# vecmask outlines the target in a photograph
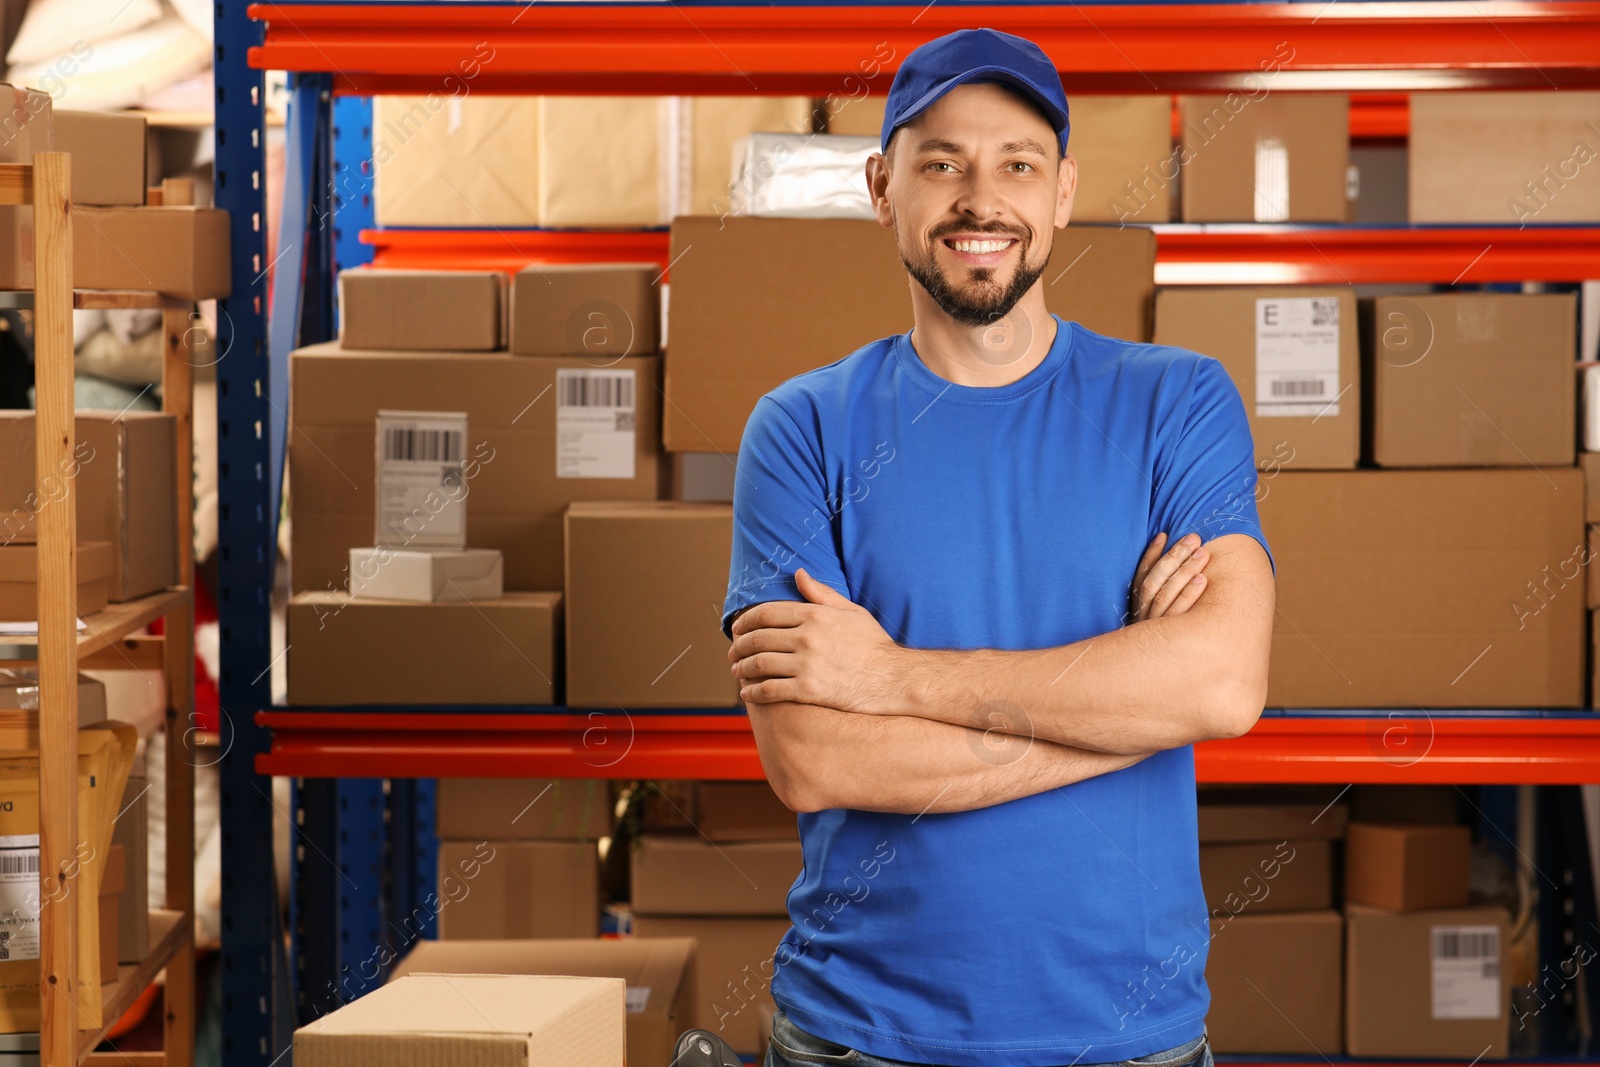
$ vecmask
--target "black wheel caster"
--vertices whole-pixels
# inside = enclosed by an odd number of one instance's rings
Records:
[[[742,1060],[721,1038],[703,1029],[688,1030],[680,1036],[676,1044],[674,1058],[670,1067],[742,1067]]]

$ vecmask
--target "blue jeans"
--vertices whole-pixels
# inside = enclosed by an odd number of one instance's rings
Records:
[[[774,1014],[768,1052],[763,1067],[896,1067],[931,1067],[927,1065],[883,1059],[817,1037],[803,1030],[779,1008]],[[1081,1062],[1063,1067],[1215,1067],[1207,1033],[1197,1037],[1171,1049],[1127,1060],[1104,1063]],[[1004,1053],[994,1053],[997,1065]]]

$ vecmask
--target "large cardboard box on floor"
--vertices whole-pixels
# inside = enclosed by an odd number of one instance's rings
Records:
[[[1179,98],[1182,221],[1189,222],[1346,222],[1350,208],[1346,187],[1349,162],[1349,97],[1340,95],[1308,93],[1249,94],[1231,93],[1225,96],[1183,96]]]
[[[1365,470],[1346,472],[1282,472],[1257,493],[1262,524],[1277,561],[1277,619],[1273,637],[1267,706],[1304,708],[1577,707],[1582,704],[1584,671],[1583,483],[1577,468],[1534,470]],[[1428,717],[1422,712],[1399,721],[1387,720],[1369,733],[1374,753],[1401,765],[1423,758],[1432,742]]]
[[[631,905],[634,915],[780,916],[786,914],[786,899],[804,866],[799,840],[729,842],[718,844],[702,840],[698,835],[643,835],[634,839],[631,860]]]
[[[1497,905],[1401,912],[1349,902],[1346,906],[1345,1049],[1351,1056],[1505,1058],[1508,1050],[1510,945],[1507,913]]]
[[[575,502],[566,512],[567,600],[566,632],[567,704],[574,707],[739,707],[738,688],[727,659],[728,643],[720,628],[720,616],[708,606],[722,603],[727,586],[732,530],[730,505],[668,501],[632,502]]]
[[[441,940],[596,937],[599,932],[599,864],[597,842],[539,841],[446,841],[440,841],[438,935]]]
[[[1359,331],[1355,295],[1350,288],[1274,287],[1237,287],[1229,288],[1165,288],[1156,293],[1154,342],[1193,350],[1221,361],[1238,389],[1249,420],[1259,470],[1342,469],[1356,467],[1360,452],[1361,398]]]
[[[453,1067],[552,1067],[557,1064],[590,1067],[623,1067],[625,1060],[625,982],[622,978],[475,974],[438,975],[415,972],[380,987],[293,1032],[293,1060],[301,1067],[374,1067],[405,1064],[449,1064]]]
[[[760,397],[790,377],[836,361],[869,343],[912,329],[910,285],[915,285],[898,257],[893,231],[867,220],[684,216],[673,219],[669,354],[666,360],[663,444],[668,452],[737,452],[747,418]],[[1054,234],[1051,258],[1041,278],[1049,311],[1109,336],[1138,341],[1149,339],[1156,238],[1148,228],[1070,225]]]
[[[691,938],[632,938],[591,940],[569,939],[480,941],[468,942],[422,941],[395,967],[391,982],[412,973],[475,973],[584,976],[622,978],[627,985],[627,1064],[645,1067],[669,1067],[678,1035],[686,1030],[695,979],[696,944]]]
[[[71,201],[77,205],[114,206],[144,205],[147,185],[147,123],[144,116],[123,112],[54,109],[51,118],[51,150],[71,155]]]
[[[608,784],[601,779],[555,779],[439,778],[436,796],[436,834],[442,839],[483,840],[595,840],[612,832]]]
[[[538,97],[464,93],[421,96],[376,96],[373,101],[372,144],[374,171],[371,190],[376,221],[381,226],[525,227],[538,225]],[[353,188],[335,190],[344,195],[359,196],[368,190],[352,177]]]
[[[492,351],[502,346],[506,277],[498,271],[424,271],[357,268],[339,272],[340,345],[349,349],[368,349]]]
[[[1331,840],[1324,838],[1300,838],[1291,840],[1201,844],[1199,852],[1201,878],[1207,903],[1213,914],[1228,915],[1246,908],[1252,913],[1328,908],[1332,905]]]
[[[394,704],[511,704],[550,705],[557,700],[561,598],[560,593],[509,593],[497,600],[428,603],[354,598],[344,592],[311,592],[292,595],[287,610],[288,703],[304,705]]]
[[[775,972],[777,947],[792,926],[787,918],[673,917],[637,915],[633,923],[635,940],[690,937],[697,941],[695,973],[686,1027],[707,1029],[726,1040],[736,1051],[752,1055],[760,1045],[760,1004],[773,1005],[769,986]]]
[[[1345,840],[1345,901],[1372,905],[1395,910],[1411,910],[1465,906],[1470,896],[1471,835],[1467,826],[1382,824],[1351,823]]]
[[[1342,924],[1339,912],[1326,909],[1256,914],[1251,912],[1212,918],[1205,976],[1212,997],[1206,1025],[1213,1050],[1219,1053],[1272,1053],[1317,1056],[1338,1055],[1341,1051]]]
[[[291,590],[344,590],[350,548],[372,544],[374,422],[379,409],[467,412],[470,435],[462,476],[469,494],[467,539],[471,547],[500,549],[504,555],[504,586],[509,590],[561,590],[563,582],[563,509],[574,500],[652,500],[661,494],[666,465],[658,462],[659,358],[630,356],[598,369],[581,358],[524,359],[507,354],[353,352],[325,343],[291,354],[288,464],[292,515]]]
[[[1575,293],[1531,294],[1466,292],[1379,297],[1362,303],[1366,359],[1363,366],[1363,398],[1372,460],[1380,466],[1571,466],[1574,461],[1576,386],[1573,364],[1576,358],[1577,302]]]
[[[1142,225],[1168,222],[1172,220],[1178,170],[1172,137],[1172,105],[1167,94],[1110,95],[1081,94],[1071,101],[1071,128],[1068,151],[1077,161],[1077,187],[1074,195],[1072,222],[1111,222]]]
[[[1409,147],[1409,217],[1412,222],[1523,224],[1600,222],[1600,173],[1589,164],[1600,151],[1600,91],[1546,91],[1416,93],[1411,97]]]
[[[37,490],[35,479],[35,423],[33,411],[0,411],[0,546],[35,540],[37,512],[63,499],[69,484],[76,496],[78,537],[83,540],[106,541],[112,546],[106,596],[113,601],[124,601],[166,588],[178,581],[176,462],[176,424],[174,415],[155,412],[78,411],[75,420],[75,445],[72,459]]]

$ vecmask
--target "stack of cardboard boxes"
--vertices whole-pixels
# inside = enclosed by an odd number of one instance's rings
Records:
[[[445,940],[596,937],[600,926],[600,841],[612,834],[608,783],[593,779],[463,779],[438,780],[436,825],[439,843],[438,935]]]
[[[648,808],[643,833],[635,842],[631,858],[631,910],[634,935],[639,938],[691,937],[698,943],[695,986],[688,1023],[717,1033],[738,1052],[755,1053],[763,1036],[762,1007],[772,1008],[771,987],[778,945],[791,928],[785,901],[803,866],[796,818],[764,782],[706,782],[699,782],[658,815]],[[697,832],[651,832],[654,826],[678,826],[687,820]]]
[[[1211,917],[1206,976],[1212,1002],[1206,1025],[1218,1053],[1504,1058],[1508,1051],[1510,1008],[1508,913],[1497,903],[1472,900],[1469,888],[1471,832],[1446,813],[1422,811],[1415,799],[1392,796],[1355,798],[1356,821],[1342,803],[1261,803],[1223,797],[1200,806],[1201,873]]]

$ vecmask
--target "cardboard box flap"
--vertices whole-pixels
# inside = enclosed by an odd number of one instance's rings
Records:
[[[621,1064],[625,981],[607,977],[427,973],[413,972],[337,1009],[296,1033],[297,1040],[307,1034],[328,1036],[366,1034],[421,1035],[425,1034],[521,1036],[541,1040],[562,1036],[572,1043],[561,1045],[570,1058],[562,1062],[590,1065]]]

